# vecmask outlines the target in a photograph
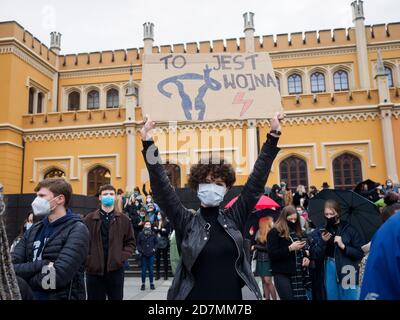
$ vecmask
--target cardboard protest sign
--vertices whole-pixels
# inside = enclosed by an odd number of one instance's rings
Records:
[[[154,121],[198,121],[259,119],[270,118],[277,112],[282,112],[281,99],[271,61],[267,53],[243,54],[245,53],[229,54],[209,53],[211,54],[155,54],[145,55],[143,59],[142,104],[145,114],[149,114]]]

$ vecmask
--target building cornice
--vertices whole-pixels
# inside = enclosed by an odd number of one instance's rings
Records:
[[[4,38],[0,40],[0,54],[13,54],[20,58],[23,61],[34,67],[36,69],[43,74],[52,79],[55,74],[57,73],[57,69],[39,56],[34,52],[27,49],[18,39],[14,38]]]
[[[43,141],[73,139],[124,136],[130,130],[140,131],[141,127],[139,123],[128,123],[123,122],[117,123],[91,125],[30,129],[22,130],[24,141]],[[293,110],[286,111],[286,117],[283,121],[283,125],[289,126],[306,124],[325,123],[333,123],[351,121],[369,120],[381,119],[380,108],[377,104],[368,106],[344,107],[336,108]],[[155,131],[157,133],[165,133],[170,131],[174,132],[178,129],[180,131],[201,129],[199,130],[211,130],[215,129],[219,130],[231,128],[236,129],[241,129],[247,126],[247,120],[231,120],[229,121],[207,122],[195,122],[181,123],[173,122],[169,123],[165,122],[159,123]],[[392,118],[400,119],[400,105],[394,105],[392,112]],[[269,119],[260,119],[255,121],[259,127],[269,126]],[[0,125],[0,129],[8,126]]]
[[[129,74],[130,70],[130,66],[120,66],[116,67],[103,67],[87,69],[69,70],[65,71],[65,70],[60,71],[60,79],[66,79],[86,77],[101,76],[109,75],[124,74]],[[141,66],[134,66],[133,69],[134,72],[141,72],[142,69]]]

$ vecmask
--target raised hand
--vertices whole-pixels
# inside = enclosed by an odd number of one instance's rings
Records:
[[[270,119],[271,130],[281,131],[281,121],[284,119],[285,115],[277,112],[271,120]]]
[[[144,120],[145,122],[145,123],[141,130],[141,136],[143,141],[147,141],[152,139],[152,131],[155,127],[156,123],[150,119],[149,115],[147,113]]]

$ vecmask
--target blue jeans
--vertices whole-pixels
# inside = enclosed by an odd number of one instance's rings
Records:
[[[145,284],[146,278],[146,273],[148,269],[149,271],[149,276],[150,284],[153,284],[154,272],[153,273],[154,267],[154,255],[149,257],[142,255],[141,258],[141,272],[142,284]]]
[[[359,287],[345,289],[341,284],[337,282],[336,264],[333,258],[328,257],[325,261],[325,284],[327,296],[327,300],[358,300],[359,294]]]

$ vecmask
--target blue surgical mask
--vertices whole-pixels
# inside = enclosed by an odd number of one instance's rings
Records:
[[[101,201],[103,206],[108,207],[109,207],[113,206],[115,201],[115,197],[113,196],[102,196],[102,197]]]
[[[25,226],[26,230],[29,230],[32,226],[34,224],[30,223],[26,223]]]
[[[202,204],[208,207],[214,207],[218,206],[222,202],[224,197],[226,193],[226,188],[222,186],[217,185],[213,183],[207,183],[203,184],[199,184],[198,192],[197,195],[200,200]]]

